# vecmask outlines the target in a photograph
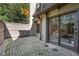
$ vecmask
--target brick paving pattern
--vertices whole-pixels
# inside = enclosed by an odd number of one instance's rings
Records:
[[[40,42],[38,37],[36,36],[32,36],[30,37],[26,37],[20,38],[14,41],[13,41],[10,39],[6,39],[2,45],[0,47],[0,55],[3,56],[76,56],[78,55],[74,52],[70,50],[63,48],[62,49],[60,46],[58,50],[48,47],[46,47],[46,45]]]

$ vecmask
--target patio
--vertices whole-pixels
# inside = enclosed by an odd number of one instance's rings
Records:
[[[77,56],[77,54],[76,53],[72,51],[61,47],[56,47],[55,45],[51,45],[53,46],[52,48],[50,44],[50,46],[48,46],[45,44],[39,41],[39,37],[37,36],[31,36],[29,37],[23,37],[18,39],[14,41],[13,42],[10,38],[5,40],[1,46],[0,47],[0,55],[5,56]]]

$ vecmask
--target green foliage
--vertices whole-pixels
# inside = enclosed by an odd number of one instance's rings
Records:
[[[29,15],[27,16],[24,15],[22,11],[22,9],[27,8],[29,9],[30,7],[29,8],[29,3],[24,4],[26,3],[15,3],[17,4],[13,3],[7,4],[8,3],[4,4],[0,4],[0,20],[8,22],[22,23],[28,23],[29,21]]]

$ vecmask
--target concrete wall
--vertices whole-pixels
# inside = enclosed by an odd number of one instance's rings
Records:
[[[25,24],[17,23],[3,22],[0,21],[0,45],[2,43],[4,39],[8,38],[12,38],[14,40],[18,39],[20,37],[24,37],[25,36],[26,37],[32,35],[36,35],[37,33],[37,25],[34,21],[33,23],[31,28],[30,29],[30,24]]]
[[[43,14],[42,17],[42,31],[41,29],[42,33],[41,31],[42,38],[41,38],[43,42],[46,42],[46,35],[47,37],[46,33],[47,35],[46,31],[47,27],[46,29],[46,14]]]
[[[30,35],[36,35],[37,33],[37,25],[34,21],[32,24],[32,26],[30,30]]]
[[[12,37],[10,38],[15,38],[16,39],[21,36],[28,36],[29,35],[30,27],[29,29],[29,24],[25,24],[13,23],[5,22],[5,38]]]

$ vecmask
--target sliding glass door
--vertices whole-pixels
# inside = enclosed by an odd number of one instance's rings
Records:
[[[72,46],[74,46],[74,40],[75,42],[74,35],[74,23],[75,17],[75,13],[69,13],[71,14],[62,15],[59,17],[54,17],[49,19],[49,42],[54,42],[58,44],[58,43],[67,45]]]
[[[60,40],[61,44],[69,45],[73,46],[74,44],[74,26],[75,14],[73,13],[69,14],[63,15],[60,17]]]
[[[59,36],[59,21],[58,17],[53,17],[55,18],[50,18],[49,21],[49,39],[50,37],[49,41],[52,42],[58,42]]]

